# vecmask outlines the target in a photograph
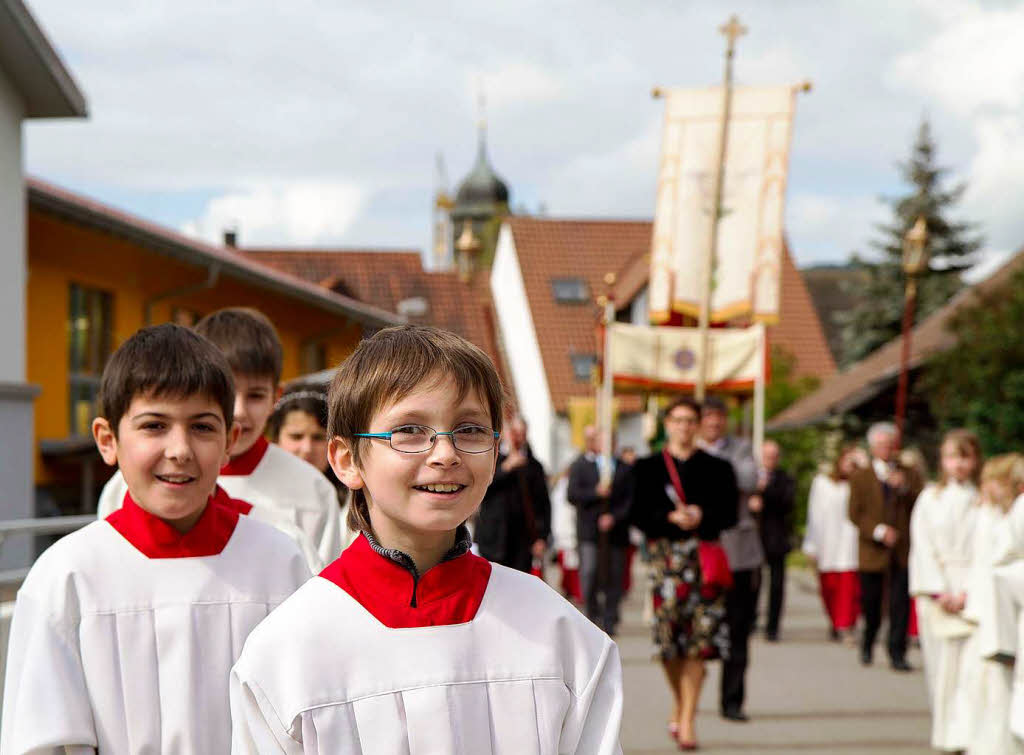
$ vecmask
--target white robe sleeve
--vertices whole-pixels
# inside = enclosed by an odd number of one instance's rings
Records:
[[[316,482],[316,491],[317,497],[320,502],[323,514],[318,533],[314,539],[320,559],[325,564],[331,564],[341,553],[341,531],[340,508],[336,489],[326,478],[321,476]]]
[[[47,754],[76,755],[96,752],[97,737],[76,634],[72,628],[59,626],[38,602],[20,592],[16,604],[8,649],[2,723],[0,727],[0,751],[6,755],[43,755]]]
[[[927,488],[920,494],[912,512],[910,524],[909,589],[911,596],[943,594],[950,589],[932,534],[928,519],[936,494],[935,488]]]
[[[818,558],[820,553],[820,514],[822,490],[822,481],[820,476],[816,476],[812,482],[808,498],[808,508],[806,528],[801,550],[810,557]]]
[[[612,642],[608,642],[593,676],[580,694],[574,698],[564,722],[558,749],[558,753],[577,753],[581,755],[621,755],[622,751],[619,741],[623,704],[622,674],[618,647]]]
[[[120,509],[123,503],[124,497],[127,491],[127,486],[121,473],[120,470],[116,470],[112,476],[104,486],[99,498],[97,506],[97,519],[104,519],[116,510]]]
[[[231,755],[301,755],[304,751],[302,744],[294,740],[287,732],[272,705],[256,684],[242,680],[237,663],[230,676],[230,705],[232,721],[232,738]]]

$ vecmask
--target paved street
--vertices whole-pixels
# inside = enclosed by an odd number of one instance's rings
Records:
[[[861,668],[853,648],[827,641],[825,620],[809,572],[797,572],[790,577],[781,643],[767,644],[759,635],[752,644],[752,666],[748,676],[748,711],[752,720],[745,724],[729,723],[719,718],[717,702],[719,670],[717,662],[710,665],[698,716],[698,735],[701,751],[722,755],[760,753],[880,753],[902,755],[930,753],[927,745],[929,720],[919,653],[913,649],[909,657],[916,670],[910,674],[891,673],[882,645],[877,648],[874,667]],[[625,678],[625,711],[622,742],[626,755],[660,755],[677,751],[669,742],[664,725],[671,700],[659,666],[649,659],[648,631],[642,620],[641,590],[632,591],[619,641]]]

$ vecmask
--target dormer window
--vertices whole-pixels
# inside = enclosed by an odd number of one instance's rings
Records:
[[[574,377],[577,381],[589,381],[597,364],[597,356],[594,354],[571,353],[570,356]]]
[[[557,302],[563,304],[579,304],[588,303],[590,299],[588,288],[584,279],[577,277],[569,277],[565,278],[553,278],[551,282],[554,297]]]

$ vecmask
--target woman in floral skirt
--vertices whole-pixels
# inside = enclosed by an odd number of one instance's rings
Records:
[[[647,536],[651,571],[651,595],[654,611],[653,632],[656,654],[662,664],[675,702],[668,726],[669,733],[683,751],[696,749],[695,715],[705,674],[704,661],[728,656],[728,632],[725,623],[725,592],[730,582],[727,564],[717,542],[721,531],[736,524],[739,491],[731,465],[699,449],[696,444],[701,407],[689,398],[678,398],[668,406],[664,419],[666,443],[663,451],[637,461],[632,473],[631,496],[631,520]]]

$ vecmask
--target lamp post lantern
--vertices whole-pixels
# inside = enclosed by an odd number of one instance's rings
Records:
[[[906,417],[906,411],[912,331],[917,299],[917,285],[918,277],[928,270],[928,231],[925,216],[919,216],[914,224],[904,235],[902,268],[906,279],[902,334],[900,370],[897,389],[895,418],[897,431],[896,444],[897,451],[902,447]]]

